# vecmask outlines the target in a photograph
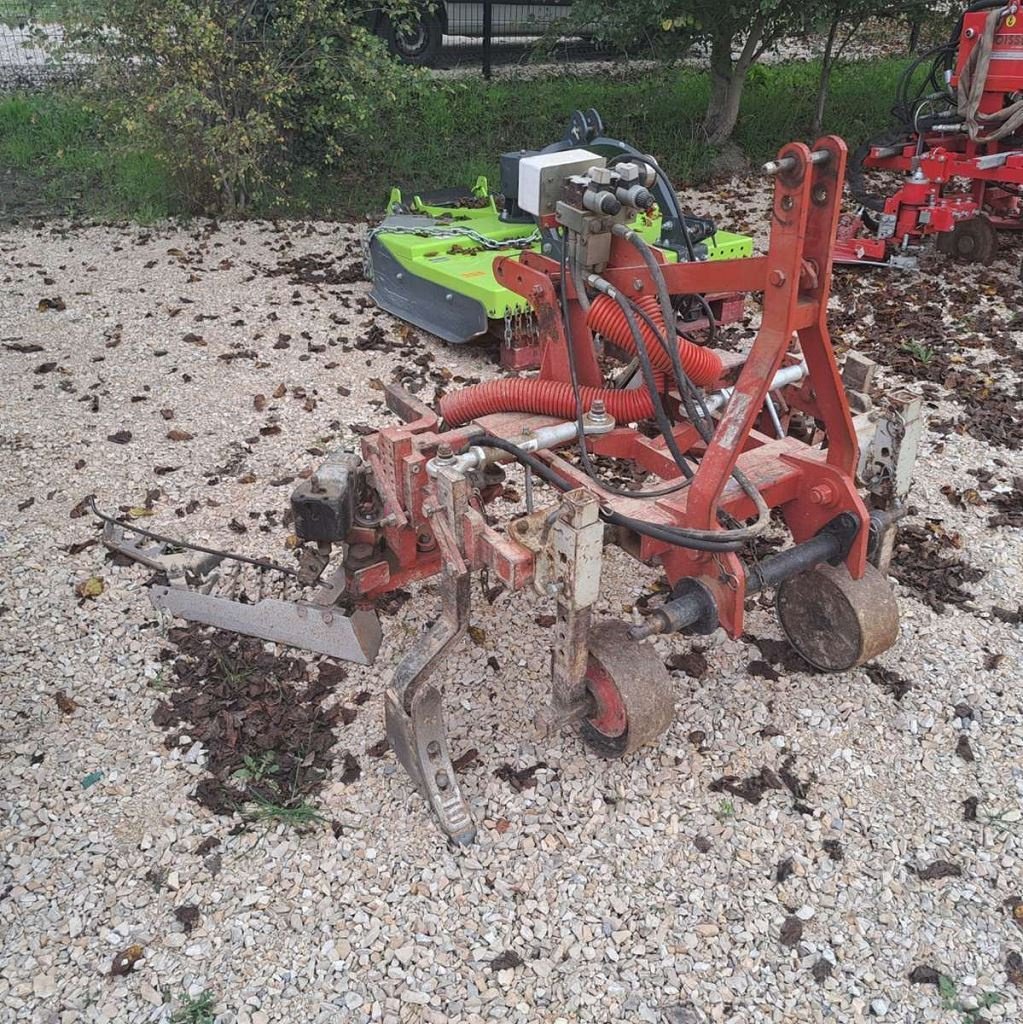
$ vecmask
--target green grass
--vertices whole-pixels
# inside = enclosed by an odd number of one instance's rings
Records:
[[[216,1014],[215,1009],[216,999],[212,992],[206,990],[196,997],[184,996],[181,1001],[181,1005],[171,1018],[172,1024],[213,1024]]]
[[[44,93],[0,98],[0,170],[13,172],[15,185],[6,199],[14,214],[28,197],[56,212],[69,215],[87,214],[108,219],[129,218],[147,223],[180,210],[169,170],[158,155],[135,144],[124,132],[112,126],[114,119],[94,102],[72,94]],[[33,194],[21,196],[16,193],[22,190]]]
[[[573,109],[593,106],[600,111],[611,133],[656,156],[674,181],[693,182],[705,177],[714,153],[702,140],[700,126],[708,95],[707,75],[692,69],[668,69],[618,80],[584,76],[522,82],[470,80],[452,84],[433,83],[429,89],[412,93],[379,117],[372,135],[352,150],[355,163],[390,171],[390,180],[411,189],[471,183],[479,173],[497,182],[498,154],[508,149],[540,147],[561,137]],[[819,68],[814,62],[753,68],[748,79],[734,140],[755,164],[773,157],[784,142],[808,136]],[[882,60],[841,66],[834,74],[826,129],[847,138],[851,148],[887,127],[895,85],[904,60]]]
[[[289,194],[267,197],[255,212],[345,217],[382,209],[389,187],[395,183],[410,191],[471,183],[481,173],[498,186],[498,154],[509,149],[540,147],[560,137],[574,108],[597,107],[612,133],[657,156],[674,181],[693,183],[705,177],[714,154],[700,138],[700,124],[708,93],[707,75],[697,70],[668,68],[616,78],[581,75],[523,81],[485,81],[475,77],[453,82],[429,79],[423,84],[410,84],[398,101],[378,112],[361,135],[350,142],[347,166],[333,172],[314,167],[295,168]],[[150,221],[169,214],[193,212],[177,192],[170,168],[155,154],[130,138],[110,111],[73,94],[51,93],[0,98],[0,171],[13,168],[21,182],[57,211]],[[734,139],[754,164],[770,158],[788,140],[808,137],[819,65],[812,62],[754,68],[750,74]],[[842,65],[834,74],[826,128],[846,138],[851,148],[887,127],[895,82],[905,63],[901,58]]]
[[[291,828],[301,829],[326,820],[316,807],[305,800],[295,798],[294,801],[277,802],[256,796],[249,808],[247,816],[253,823],[263,823],[269,827],[279,823]]]

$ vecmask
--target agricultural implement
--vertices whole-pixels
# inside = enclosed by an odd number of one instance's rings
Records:
[[[825,317],[847,151],[838,137],[824,137],[812,148],[793,142],[771,164],[775,188],[767,255],[719,261],[672,261],[631,227],[657,172],[644,160],[612,161],[583,147],[533,155],[519,161],[518,202],[550,234],[552,249],[494,260],[496,280],[528,303],[537,320],[541,353],[539,375],[496,379],[445,394],[437,412],[394,387],[386,400],[403,422],[362,438],[360,451],[335,452],[292,495],[293,530],[302,543],[296,568],[185,546],[173,555],[164,538],[105,517],[105,543],[161,571],[150,595],[157,607],[184,617],[365,664],[373,661],[381,635],[374,604],[398,588],[423,580],[439,581],[440,614],[391,671],[384,698],[388,742],[447,834],[458,843],[472,842],[476,826],[449,757],[442,702],[445,658],[469,627],[472,574],[481,573],[513,592],[532,587],[556,606],[549,703],[536,710],[535,723],[546,734],[577,723],[583,742],[601,757],[621,758],[658,739],[673,722],[671,677],[648,637],[673,633],[742,635],[747,599],[773,588],[780,625],[797,652],[817,670],[845,672],[887,650],[897,636],[899,612],[885,573],[895,521],[903,514],[920,426],[919,400],[904,393],[871,403],[871,363],[852,354],[839,372]],[[612,545],[665,573],[671,593],[641,621],[602,620],[596,613],[605,548]],[[744,354],[693,343],[680,316],[700,295],[762,293],[762,314],[755,339]],[[486,516],[487,505],[504,492],[513,466],[526,506],[502,524]],[[772,531],[782,549],[758,559],[755,548]],[[623,469],[641,477],[622,485]]]
[[[1023,230],[1023,14],[1018,3],[983,0],[965,9],[948,42],[924,54],[908,66],[900,82],[894,111],[898,124],[892,131],[853,154],[849,184],[862,209],[842,221],[834,258],[843,263],[880,263],[913,268],[920,241],[933,236],[940,251],[961,260],[989,265],[998,250],[998,232]],[[900,187],[888,197],[869,192],[863,171],[895,171],[903,178]],[[914,93],[912,85],[915,72],[928,60],[932,62],[926,79]]]
[[[514,370],[537,366],[540,346],[538,325],[531,304],[493,275],[494,261],[522,251],[552,252],[557,238],[517,202],[519,161],[537,151],[519,150],[500,155],[501,193],[492,195],[486,177],[479,177],[470,191],[451,189],[405,202],[399,189],[392,189],[385,218],[367,235],[365,264],[375,302],[386,311],[455,345],[489,335],[498,341],[501,365]],[[633,209],[632,227],[670,261],[731,259],[753,254],[750,237],[716,229],[712,220],[684,213],[669,180],[660,172],[650,186],[651,205]],[[564,137],[541,152],[552,153],[582,145],[612,161],[626,161],[641,156],[630,144],[608,136],[597,111],[574,112]],[[741,315],[741,305],[730,295],[706,297],[716,322],[723,323]],[[694,305],[689,314],[689,331],[708,328],[702,306]]]

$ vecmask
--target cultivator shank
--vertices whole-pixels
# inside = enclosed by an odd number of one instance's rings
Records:
[[[340,551],[326,608],[369,611],[378,599],[415,581],[438,578],[442,612],[394,668],[385,695],[387,733],[392,747],[448,835],[461,844],[475,836],[473,817],[452,768],[443,720],[441,682],[445,657],[469,626],[471,574],[482,572],[514,592],[530,586],[556,603],[549,704],[535,711],[536,726],[547,733],[578,722],[582,738],[599,756],[622,757],[662,735],[673,719],[672,682],[655,648],[643,639],[662,632],[743,634],[746,598],[777,586],[779,616],[788,638],[810,663],[828,670],[850,669],[891,646],[898,628],[894,598],[882,571],[891,530],[903,507],[920,415],[916,400],[871,407],[869,362],[853,359],[840,374],[825,321],[846,153],[842,140],[826,136],[811,149],[798,143],[783,148],[775,168],[770,244],[764,257],[669,264],[626,226],[643,206],[650,169],[641,162],[615,163],[577,149],[543,162],[519,199],[558,240],[560,250],[495,261],[499,282],[528,301],[539,327],[540,375],[493,381],[443,397],[438,414],[396,388],[386,389],[387,404],[404,422],[363,438],[360,453],[335,457],[293,496],[296,534],[306,543],[306,571],[324,576]],[[699,346],[683,336],[677,309],[697,295],[763,293],[762,323],[745,355]],[[672,595],[641,623],[600,620],[596,615],[604,548],[610,543],[666,574]],[[505,465],[515,462],[525,473],[526,513],[500,526],[487,519],[486,505],[505,491]],[[776,509],[793,543],[759,563],[742,552],[770,527]],[[625,489],[601,474],[608,464],[627,465],[646,481]],[[886,443],[869,444],[879,424]]]

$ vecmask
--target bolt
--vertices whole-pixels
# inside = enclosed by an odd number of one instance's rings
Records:
[[[773,269],[769,275],[769,282],[776,287],[780,287],[786,282],[786,274],[781,269]]]
[[[448,292],[445,296],[445,301],[450,303],[451,302],[452,302],[454,297],[452,293]]]
[[[441,462],[449,462],[453,460],[453,452],[451,447],[447,442],[442,442],[438,445],[436,459]]]
[[[824,483],[813,486],[810,491],[809,498],[812,503],[827,507],[834,503],[835,499],[835,495],[834,490],[830,484]]]
[[[784,210],[789,211],[794,207],[794,197],[790,194],[785,194],[781,200],[781,205]]]
[[[640,292],[643,290],[644,285],[642,279],[636,277],[633,282],[633,287],[635,291]]]
[[[532,294],[536,297],[541,297],[543,294],[543,287],[538,284],[533,286],[532,290]]]

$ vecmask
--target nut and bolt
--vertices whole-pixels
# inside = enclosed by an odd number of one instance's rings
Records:
[[[438,462],[448,463],[454,460],[453,452],[451,447],[447,442],[442,442],[438,444],[436,458]]]
[[[781,287],[785,282],[787,278],[785,272],[779,269],[773,269],[769,275],[769,280],[770,284],[776,287]]]
[[[834,503],[835,499],[835,493],[833,488],[830,484],[824,483],[813,486],[810,491],[809,498],[812,503],[826,507]]]

